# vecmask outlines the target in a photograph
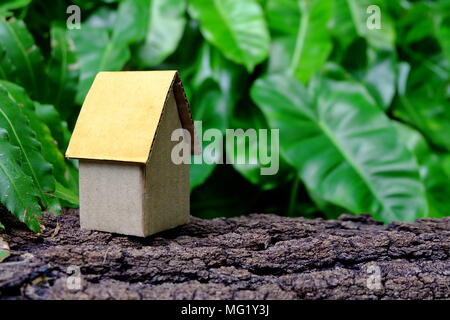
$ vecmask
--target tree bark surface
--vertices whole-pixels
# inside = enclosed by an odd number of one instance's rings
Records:
[[[414,223],[393,223],[385,226],[373,220],[367,215],[343,215],[337,220],[290,218],[265,214],[254,214],[237,218],[206,220],[192,217],[190,224],[144,239],[94,231],[80,230],[77,210],[71,208],[59,217],[45,215],[45,230],[40,234],[33,234],[18,226],[8,226],[0,235],[10,246],[11,256],[0,263],[0,299],[450,299],[450,218],[418,220]],[[79,267],[81,277],[75,276]],[[78,278],[82,284],[78,288]]]

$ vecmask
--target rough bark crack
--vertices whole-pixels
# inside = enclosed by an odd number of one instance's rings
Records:
[[[414,223],[395,223],[384,225],[374,221],[367,215],[352,216],[344,215],[337,220],[290,218],[264,214],[254,214],[240,218],[204,220],[193,217],[190,224],[144,239],[79,229],[78,210],[70,209],[59,217],[45,215],[45,231],[38,236],[14,225],[0,232],[0,236],[9,243],[12,255],[0,265],[0,299],[450,299],[450,218],[418,220]],[[81,289],[76,290],[76,279],[67,271],[70,266],[79,267],[82,275]]]

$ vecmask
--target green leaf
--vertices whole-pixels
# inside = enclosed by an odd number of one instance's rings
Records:
[[[440,159],[443,167],[448,177],[449,176],[450,178],[450,154],[446,154],[442,156],[441,155]]]
[[[205,43],[201,47],[197,61],[198,66],[195,73],[185,83],[192,91],[190,100],[192,107],[194,120],[198,120],[202,121],[202,129],[205,130],[212,128],[219,129],[223,134],[228,126],[230,117],[231,117],[236,103],[241,96],[247,79],[245,69],[224,58],[222,54],[216,49]],[[202,184],[212,173],[216,165],[214,164],[191,164],[191,189]],[[204,141],[203,148],[207,146],[209,142]]]
[[[13,63],[12,65],[11,59],[7,53],[5,47],[4,49],[0,43],[0,79],[7,79],[10,75],[14,74],[16,68],[15,67]]]
[[[36,134],[36,138],[41,145],[42,154],[45,160],[52,164],[53,168],[53,173],[56,179],[65,185],[74,185],[70,180],[73,179],[69,173],[69,169],[66,163],[64,156],[58,147],[59,142],[53,138],[52,132],[47,124],[51,125],[56,128],[55,131],[59,134],[68,135],[63,137],[65,145],[60,149],[65,150],[70,134],[65,123],[60,119],[58,114],[52,105],[42,105],[38,103],[34,103],[27,95],[24,89],[12,83],[5,81],[0,81],[0,86],[7,90],[11,99],[19,106],[28,119],[30,127]]]
[[[196,63],[197,67],[195,72],[187,82],[193,93],[192,104],[194,115],[194,119],[205,121],[204,114],[213,114],[217,117],[216,121],[223,123],[220,126],[207,124],[206,127],[220,128],[223,132],[226,127],[230,116],[233,112],[235,105],[244,92],[247,81],[247,75],[244,68],[228,60],[216,49],[205,42],[200,49]],[[199,112],[200,107],[197,102],[198,98],[203,101],[210,100],[206,103],[200,103],[208,110]],[[212,100],[204,97],[205,95],[210,97],[214,95],[216,98]]]
[[[23,88],[18,85],[8,81],[2,80],[0,80],[0,87],[7,91],[9,95],[20,108],[22,110],[26,109],[29,110],[34,110],[33,102],[29,97],[27,93],[24,88]]]
[[[47,93],[45,101],[56,106],[64,120],[69,119],[72,115],[78,111],[74,106],[73,102],[76,92],[78,81],[79,72],[73,45],[72,41],[68,36],[66,27],[55,23],[51,25],[50,33],[51,39],[51,57],[47,65],[46,72],[48,76]]]
[[[48,193],[54,192],[55,184],[55,180],[52,173],[52,165],[45,160],[40,152],[41,150],[41,145],[36,139],[36,133],[30,128],[28,119],[20,109],[20,106],[15,103],[11,98],[9,94],[4,88],[0,88],[0,128],[4,128],[8,133],[11,144],[19,148],[22,158],[22,167],[25,173],[30,176],[38,189],[40,198],[44,207],[49,211],[53,213],[59,213],[61,209],[57,200],[48,196]]]
[[[69,130],[66,122],[62,120],[58,112],[54,106],[49,104],[43,104],[35,102],[34,105],[35,113],[36,117],[47,125],[50,130],[52,135],[55,139],[60,150],[66,150],[70,139],[71,134]]]
[[[74,205],[79,205],[79,198],[77,194],[73,191],[65,187],[61,184],[58,182],[56,182],[56,188],[54,194],[57,197]]]
[[[10,256],[10,249],[8,243],[5,241],[0,237],[0,263],[4,261],[6,258]],[[4,227],[0,222],[0,229],[4,228]]]
[[[416,128],[434,145],[445,150],[450,151],[450,141],[448,138],[448,132],[450,132],[450,102],[447,97],[447,88],[448,84],[439,77],[432,76],[429,71],[423,73],[420,67],[412,70],[408,77],[409,65],[403,63],[402,84],[399,97],[394,110],[394,115],[404,121]],[[423,77],[427,77],[427,81],[423,83]]]
[[[209,79],[203,83],[203,84],[194,95],[193,102],[193,116],[194,120],[202,121],[203,129],[216,128],[220,130],[223,134],[228,126],[229,106],[223,94],[215,81]]]
[[[71,36],[75,44],[78,60],[80,67],[80,78],[76,100],[81,105],[97,73],[101,71],[116,71],[121,69],[129,59],[130,55],[129,49],[126,45],[112,42],[107,30],[83,26],[82,30],[70,30]]]
[[[265,9],[268,20],[269,27],[272,31],[277,32],[283,34],[291,35],[297,33],[300,19],[299,1],[295,0],[268,0]]]
[[[208,41],[221,50],[224,55],[229,59],[237,63],[245,65],[248,71],[252,71],[256,65],[267,59],[270,39],[263,12],[257,1],[253,0],[241,1],[243,0],[191,0],[190,14],[195,18],[199,20],[202,34]]]
[[[0,5],[0,14],[3,14],[11,10],[13,10],[20,9],[29,5],[31,1],[32,0],[3,0],[1,4]]]
[[[334,0],[335,4],[334,8],[334,12],[332,21],[332,25],[330,29],[332,34],[335,39],[337,49],[339,54],[343,54],[348,48],[352,42],[356,39],[358,35],[357,35],[353,21],[351,17],[351,13],[346,0]]]
[[[112,28],[112,42],[119,44],[128,44],[140,41],[145,37],[146,24],[148,16],[148,12],[151,0],[124,0],[119,5],[113,27]]]
[[[5,79],[19,84],[26,89],[31,97],[36,98],[41,98],[44,92],[43,87],[45,81],[44,80],[43,58],[40,50],[35,44],[33,38],[22,21],[11,19],[7,21],[3,18],[0,18],[0,47],[4,49],[8,58],[5,63],[9,62],[13,64],[13,68],[6,66],[2,63],[1,67],[4,72]]]
[[[112,30],[84,25],[81,30],[72,29],[69,33],[75,45],[75,50],[80,67],[80,80],[76,100],[78,104],[82,103],[97,73],[101,71],[116,71],[121,70],[130,58],[129,44],[141,39],[143,35],[142,27],[143,15],[143,11],[139,8],[140,1],[125,0],[120,4],[117,16]],[[128,11],[136,13],[131,16]]]
[[[269,64],[269,72],[286,72],[294,76],[302,82],[306,82],[314,73],[322,67],[331,51],[332,45],[330,37],[330,33],[327,26],[331,20],[333,9],[333,1],[311,0],[313,1],[299,0],[295,9],[298,13],[300,18],[296,23],[297,29],[291,34],[278,38],[274,41]],[[284,9],[288,10],[289,6]],[[285,15],[289,14],[287,11]]]
[[[406,143],[407,147],[415,154],[420,167],[420,174],[426,188],[426,193],[429,209],[429,215],[432,217],[438,218],[446,216],[450,205],[450,176],[445,171],[437,154],[433,153],[426,141],[420,133],[409,127],[401,123],[396,123],[399,132]]]
[[[443,52],[445,55],[447,59],[449,64],[450,64],[450,16],[441,19],[440,23],[436,29],[436,35]]]
[[[198,122],[193,123],[196,125],[196,133],[199,139],[201,139],[202,145],[202,150],[201,157],[198,155],[194,156],[194,155],[191,156],[190,173],[190,185],[191,191],[198,186],[204,183],[214,170],[217,164],[213,162],[204,151],[209,144],[214,142],[209,142],[200,138],[203,136],[203,130],[206,129],[213,128],[214,122],[208,122],[212,119],[206,119],[206,123],[200,122],[200,127]],[[195,158],[200,158],[200,163],[196,163]],[[207,127],[203,128],[204,123]],[[211,109],[208,110],[211,111]],[[208,163],[205,162],[208,161]]]
[[[356,213],[369,212],[377,219],[387,222],[396,220],[410,221],[427,215],[427,210],[424,187],[420,180],[417,164],[413,156],[404,146],[395,128],[363,87],[355,82],[314,81],[307,91],[298,81],[283,75],[275,75],[257,80],[251,91],[254,100],[262,110],[271,127],[280,129],[281,147],[282,155],[294,166],[309,189],[319,194],[327,201]]]
[[[144,8],[142,9],[145,14],[144,20],[143,30],[146,30],[145,40],[143,44],[138,46],[136,53],[139,65],[146,67],[151,67],[160,63],[175,51],[181,39],[186,22],[185,14],[186,6],[185,0],[174,0],[170,1],[162,0],[144,0]]]
[[[234,150],[233,168],[251,183],[259,186],[260,190],[270,190],[280,186],[285,183],[291,178],[293,170],[279,154],[279,142],[275,139],[273,140],[275,144],[272,144],[272,134],[266,120],[259,109],[250,101],[246,101],[237,108],[230,125],[230,128],[248,130],[255,130],[257,135],[257,140],[247,138],[243,139],[227,139],[226,151],[227,159],[232,159],[232,155],[229,151]],[[262,165],[258,152],[264,152],[264,155],[270,156],[271,162]],[[271,166],[273,170],[278,169],[273,175],[262,174],[262,168],[267,168]],[[244,150],[245,163],[239,163],[237,160],[239,156],[239,150]],[[267,141],[263,140],[259,130],[267,130]]]
[[[20,152],[18,148],[12,145],[5,139],[4,130],[0,138],[0,199],[7,209],[21,221],[26,223],[29,228],[36,232],[40,231],[39,221],[41,216],[41,210],[39,203],[38,191],[35,186],[32,179],[23,171],[20,165],[17,161],[20,157]]]
[[[411,4],[407,11],[406,9],[403,13],[402,19],[398,23],[399,28],[399,32],[398,41],[407,45],[411,45],[412,43],[420,41],[429,36],[433,36],[433,29],[434,21],[436,16],[431,2],[416,2]]]
[[[0,263],[6,259],[6,258],[10,256],[10,252],[7,250],[1,250],[0,248]]]
[[[346,0],[346,4],[348,7],[351,15],[350,19],[352,19],[354,29],[359,36],[367,40],[368,43],[375,48],[380,49],[391,49],[394,47],[395,39],[395,31],[392,20],[389,15],[386,3],[381,0]],[[379,8],[381,20],[380,28],[371,29],[367,26],[372,21],[373,13],[368,11],[368,7],[375,6]],[[337,6],[344,5],[342,1],[337,3]],[[341,34],[342,37],[348,36],[348,34]]]
[[[378,105],[383,106],[383,110],[387,110],[390,106],[393,100],[395,94],[397,75],[396,57],[390,52],[375,52],[371,50],[368,55],[368,65],[367,67],[359,78],[365,83],[369,91],[376,100]]]
[[[54,136],[61,150],[66,150],[71,134],[67,127],[67,123],[61,119],[56,109],[51,105],[34,102],[29,98],[25,90],[21,87],[8,81],[0,80],[0,86],[6,89],[15,102],[22,108],[27,110],[31,110],[34,115],[47,125],[51,132],[52,136]]]
[[[36,138],[41,145],[42,155],[45,160],[52,164],[53,168],[53,174],[56,180],[60,181],[63,183],[67,183],[67,168],[64,156],[58,148],[57,143],[52,136],[50,131],[46,124],[40,121],[36,116],[32,110],[24,110],[30,124],[30,128],[36,133]]]

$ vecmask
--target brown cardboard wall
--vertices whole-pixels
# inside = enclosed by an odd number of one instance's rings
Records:
[[[81,227],[85,229],[96,230],[139,236],[144,236],[143,227],[143,165],[106,161],[98,161],[80,160],[80,164],[79,168],[80,174],[80,221]]]
[[[178,113],[175,99],[171,89],[156,134],[156,139],[151,151],[145,174],[145,185],[144,210],[146,213],[144,220],[145,229],[144,233],[148,235],[183,224],[187,223],[189,219],[189,164],[176,165],[171,161],[171,153],[173,146],[180,142],[172,142],[171,137],[172,131],[176,128],[182,127]]]

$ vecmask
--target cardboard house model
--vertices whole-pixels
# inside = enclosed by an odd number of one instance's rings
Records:
[[[171,152],[174,145],[181,142],[170,140],[173,129],[184,128],[190,132],[193,142],[195,138],[193,124],[189,107],[181,81],[176,71],[145,71],[125,72],[100,72],[96,77],[85,99],[66,153],[66,157],[79,159],[80,199],[80,223],[82,228],[139,236],[147,236],[189,222],[189,164],[176,165],[171,160]]]

